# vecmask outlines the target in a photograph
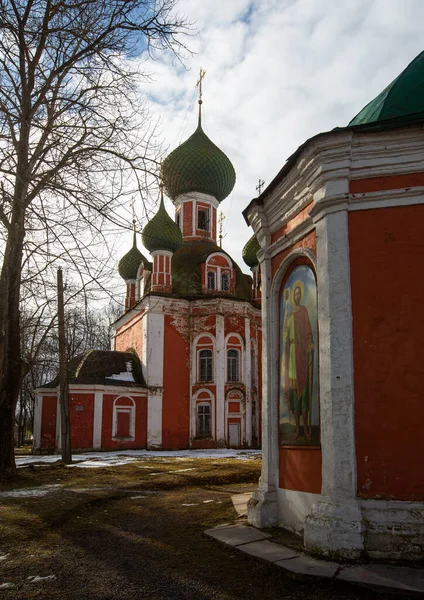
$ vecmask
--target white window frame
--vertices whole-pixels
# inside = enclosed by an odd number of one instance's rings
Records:
[[[228,383],[241,383],[241,353],[240,349],[231,347],[227,348],[226,355],[226,365],[227,379],[226,377]],[[237,378],[230,379],[230,365],[229,361],[230,359],[229,352],[235,352],[236,356],[230,358],[236,361],[236,371]]]
[[[209,348],[203,348],[201,347],[197,349],[197,381],[200,383],[212,383],[214,380],[214,354],[213,349]],[[200,356],[203,351],[207,351],[211,353],[209,359],[210,357],[210,365],[211,379],[201,379],[201,363],[202,357]],[[208,371],[207,367],[206,368]]]
[[[210,401],[201,399],[203,400],[196,402],[196,438],[200,438],[207,439],[212,438],[212,404]],[[200,433],[200,426],[199,428],[200,417],[199,408],[208,406],[209,410],[208,416],[209,418],[209,433]]]
[[[113,404],[112,427],[112,440],[121,441],[135,441],[135,430],[136,410],[136,406],[135,402],[133,398],[129,396],[122,395],[115,399]],[[117,437],[118,423],[118,413],[129,413],[129,437]],[[132,401],[132,406],[126,405],[119,405],[119,400],[124,399]]]

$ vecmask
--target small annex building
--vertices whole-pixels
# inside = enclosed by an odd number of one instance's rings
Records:
[[[119,262],[118,269],[126,285],[125,313],[114,323],[111,349],[105,368],[100,370],[95,380],[91,378],[93,361],[102,361],[107,354],[93,351],[72,366],[70,377],[71,445],[73,449],[146,448],[170,449],[231,447],[236,448],[256,448],[260,446],[261,416],[261,297],[257,252],[259,246],[254,235],[244,247],[243,256],[253,275],[245,275],[232,258],[217,242],[217,213],[220,203],[231,193],[237,177],[230,159],[207,137],[202,128],[200,99],[198,127],[188,139],[168,155],[162,164],[159,210],[143,229],[142,240],[152,259],[147,258],[138,248],[135,227],[132,247]],[[59,390],[57,380],[37,390],[35,451],[59,450],[60,444]],[[170,218],[164,204],[164,189],[175,206],[175,219]]]
[[[263,461],[261,481],[249,505],[249,523],[259,527],[280,526],[303,535],[308,551],[331,557],[423,560],[424,552],[424,474],[420,460],[424,453],[423,353],[424,321],[422,316],[424,249],[424,53],[420,54],[380,95],[367,105],[347,126],[314,136],[299,147],[264,191],[243,211],[260,244],[259,258],[262,279],[263,329]]]

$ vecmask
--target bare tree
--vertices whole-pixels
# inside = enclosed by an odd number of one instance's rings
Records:
[[[93,251],[87,241],[87,231],[100,240],[105,222],[119,223],[117,201],[125,192],[129,177],[134,173],[143,196],[156,167],[155,139],[145,107],[140,104],[136,81],[144,75],[137,71],[135,57],[146,51],[152,54],[168,49],[177,56],[184,48],[178,36],[188,31],[186,22],[175,14],[175,0],[0,0],[0,234],[3,240],[3,260],[0,278],[0,479],[11,478],[15,472],[13,429],[16,403],[26,367],[21,354],[20,323],[20,303],[24,269],[27,265],[26,281],[47,273],[52,257],[44,261],[46,247],[55,249],[53,254],[72,259],[77,255],[82,287],[88,286]]]

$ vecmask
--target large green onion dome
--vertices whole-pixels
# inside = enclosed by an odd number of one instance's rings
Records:
[[[151,252],[160,250],[164,250],[174,252],[181,246],[182,240],[182,235],[181,231],[177,225],[168,214],[165,208],[163,200],[163,193],[161,193],[160,205],[156,214],[143,229],[142,236],[143,245]]]
[[[200,121],[196,131],[183,143],[168,155],[162,165],[162,175],[167,195],[174,200],[181,194],[192,192],[198,192],[212,195],[220,202],[230,194],[235,184],[236,178],[235,171],[231,162],[228,158],[208,137],[203,131]]]
[[[375,98],[369,103],[350,121],[349,126],[379,124],[399,123],[399,124],[411,122],[424,118],[424,52],[421,52],[392,83],[391,83]]]
[[[257,254],[260,249],[260,245],[257,239],[255,233],[248,241],[245,245],[242,251],[242,257],[245,263],[251,268],[257,266],[259,262],[258,259]]]
[[[134,230],[133,245],[130,251],[121,258],[118,264],[118,271],[121,277],[126,280],[136,279],[139,266],[142,261],[146,265],[148,261],[138,249],[136,243],[136,234]]]

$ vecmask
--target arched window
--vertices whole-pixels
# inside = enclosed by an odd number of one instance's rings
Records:
[[[207,349],[199,350],[199,376],[198,380],[202,382],[212,381],[212,350]]]
[[[211,437],[211,403],[199,403],[197,406],[197,432],[196,430],[197,437]]]
[[[133,441],[135,438],[135,403],[132,398],[124,397],[120,397],[115,400],[113,405],[112,426],[112,439],[125,440],[129,440]]]
[[[234,349],[227,350],[227,382],[236,382],[240,381],[239,356],[239,351]]]
[[[213,271],[208,271],[207,276],[207,284],[208,290],[215,290],[216,286],[215,281],[215,272]]]
[[[229,283],[230,283],[229,273],[224,271],[222,272],[221,273],[221,290],[224,291],[229,291],[229,287],[230,287]]]

